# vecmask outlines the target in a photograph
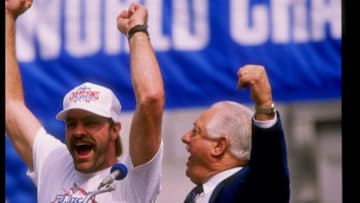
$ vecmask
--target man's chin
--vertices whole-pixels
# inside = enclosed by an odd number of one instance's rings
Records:
[[[186,176],[190,178],[191,180],[193,176],[192,169],[189,167],[187,167],[186,170],[185,175],[186,173]]]
[[[75,168],[76,170],[84,173],[88,173],[93,172],[92,167],[92,162],[91,164],[88,160],[87,162],[83,161],[78,161],[73,164],[75,164]]]

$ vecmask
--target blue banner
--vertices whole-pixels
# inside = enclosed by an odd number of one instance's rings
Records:
[[[246,64],[260,64],[266,67],[272,87],[274,101],[280,102],[290,102],[312,100],[341,99],[341,21],[341,0],[324,1],[316,0],[293,1],[289,0],[199,0],[171,1],[151,0],[153,1],[139,1],[149,8],[149,27],[150,39],[159,61],[164,78],[166,94],[166,109],[174,109],[209,105],[217,100],[226,99],[250,102],[249,92],[236,90],[237,78],[236,74],[239,67]],[[86,80],[96,82],[111,87],[121,100],[124,112],[134,110],[135,104],[129,70],[129,53],[127,39],[116,28],[116,18],[120,11],[127,8],[131,1],[119,0],[39,0],[34,2],[33,7],[19,18],[17,26],[17,54],[22,72],[26,101],[28,105],[51,132],[60,137],[63,137],[63,126],[55,119],[55,115],[62,107],[63,96],[70,89]]]

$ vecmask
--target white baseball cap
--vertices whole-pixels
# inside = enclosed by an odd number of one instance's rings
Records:
[[[60,120],[65,120],[67,115],[68,111],[74,109],[79,109],[87,111],[98,115],[103,117],[112,118],[114,122],[119,122],[120,120],[121,105],[119,101],[113,92],[113,91],[106,87],[89,82],[85,82],[74,88],[68,92],[65,96],[63,100],[63,110],[59,112],[55,117]]]

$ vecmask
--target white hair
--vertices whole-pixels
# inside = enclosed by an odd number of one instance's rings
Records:
[[[206,127],[209,138],[219,138],[226,135],[229,141],[229,150],[231,154],[232,154],[240,160],[249,161],[250,157],[251,147],[251,141],[252,127],[251,125],[253,113],[251,109],[243,105],[236,102],[230,101],[221,101],[212,105],[211,108],[217,108],[221,111],[217,111],[207,124]]]

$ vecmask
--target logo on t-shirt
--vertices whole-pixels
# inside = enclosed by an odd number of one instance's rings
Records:
[[[71,190],[67,191],[66,191],[62,194],[60,194],[56,195],[55,200],[50,203],[98,203],[95,201],[95,197],[94,197],[92,192],[86,192],[86,190],[82,188],[77,186],[75,182],[73,187],[69,189]]]

